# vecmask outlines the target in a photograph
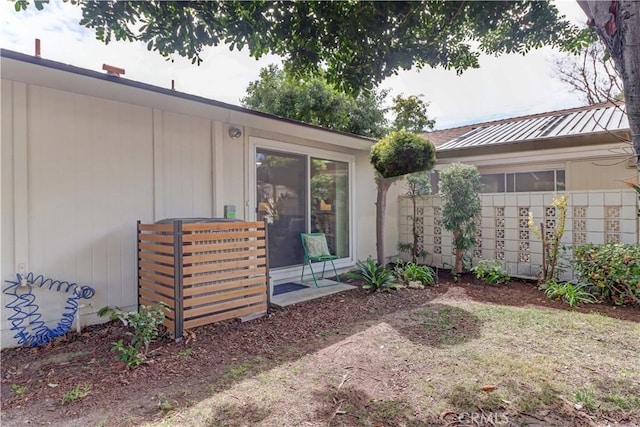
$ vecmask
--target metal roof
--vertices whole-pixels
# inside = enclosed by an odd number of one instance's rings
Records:
[[[516,119],[512,121],[489,125],[480,126],[441,145],[436,149],[440,151],[453,150],[485,146],[545,139],[557,139],[563,137],[625,130],[629,129],[629,125],[624,104],[616,105],[602,106],[595,108],[572,112],[520,120]]]

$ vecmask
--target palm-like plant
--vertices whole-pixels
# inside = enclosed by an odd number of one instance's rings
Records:
[[[364,282],[362,288],[375,292],[379,290],[385,290],[389,291],[396,289],[397,285],[392,271],[385,267],[376,263],[372,258],[369,258],[365,261],[358,261],[356,264],[356,270],[348,273],[348,277]]]

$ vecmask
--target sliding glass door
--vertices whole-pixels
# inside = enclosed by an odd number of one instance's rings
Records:
[[[258,149],[256,155],[257,199],[257,219],[268,221],[269,267],[274,268],[300,263],[303,257],[300,235],[306,231],[307,205],[306,164],[307,160],[306,156],[278,152],[268,150]]]
[[[269,267],[274,268],[301,265],[303,257],[300,234],[306,232],[325,232],[330,251],[342,258],[349,257],[350,234],[349,219],[349,163],[300,154],[295,154],[256,147],[256,187],[257,219],[268,221]]]
[[[332,253],[341,257],[349,257],[349,210],[348,163],[315,158],[311,158],[310,188],[311,200],[311,221],[310,228],[312,232],[325,232],[329,248]]]

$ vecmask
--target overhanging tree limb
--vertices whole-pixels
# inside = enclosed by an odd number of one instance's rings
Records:
[[[599,37],[607,48],[614,62],[616,70],[622,79],[627,112],[631,133],[632,144],[634,149],[637,166],[640,170],[640,0],[614,0],[608,1],[586,0],[577,0],[579,4],[589,19],[589,24],[594,27]]]

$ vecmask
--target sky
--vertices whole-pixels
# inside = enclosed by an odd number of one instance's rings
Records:
[[[26,12],[15,13],[13,1],[0,2],[0,47],[28,54],[34,54],[34,39],[40,38],[43,58],[101,72],[103,63],[126,69],[125,78],[169,88],[173,79],[177,90],[232,104],[239,105],[249,83],[258,79],[260,69],[272,63],[281,63],[277,56],[267,56],[257,60],[249,56],[247,50],[230,52],[226,46],[206,48],[203,54],[204,62],[201,66],[192,65],[190,60],[176,56],[173,62],[167,61],[156,52],[149,52],[144,43],[114,42],[106,45],[96,40],[93,32],[80,26],[81,11],[79,7],[54,0],[41,12],[32,7]],[[422,99],[430,103],[428,110],[430,117],[436,119],[436,129],[444,129],[461,125],[579,106],[586,103],[552,75],[553,49],[545,47],[525,55],[481,56],[479,69],[466,70],[460,77],[453,71],[440,68],[402,71],[382,82],[381,87],[392,90],[389,99],[396,95],[423,95]],[[562,0],[555,2],[561,13],[576,24],[583,24],[587,20],[575,0]]]

